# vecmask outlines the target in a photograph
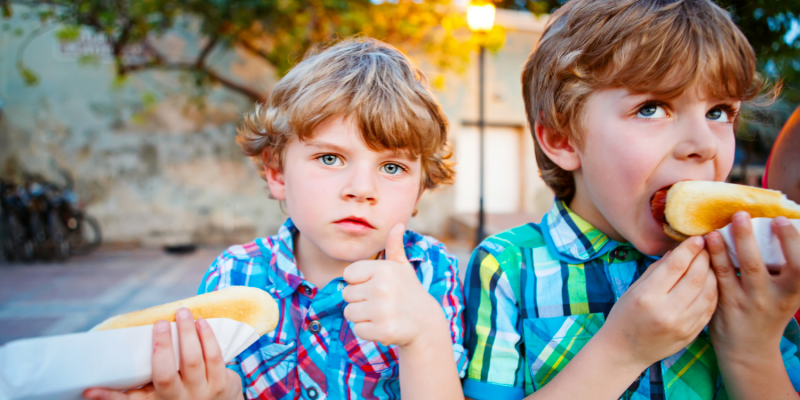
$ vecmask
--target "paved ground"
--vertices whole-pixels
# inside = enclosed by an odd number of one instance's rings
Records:
[[[0,264],[0,345],[14,339],[85,331],[110,316],[185,298],[195,294],[204,273],[209,265],[222,249],[200,249],[193,254],[182,256],[168,255],[159,250],[99,251],[87,257],[74,257],[66,263],[30,264]]]
[[[195,295],[200,282],[208,266],[223,248],[202,248],[191,254],[182,256],[168,255],[162,251],[141,249],[120,251],[101,249],[87,257],[74,257],[65,263],[15,264],[0,263],[0,345],[15,339],[86,331],[105,319],[111,316],[177,300]],[[450,249],[459,259],[463,277],[470,248],[451,244]]]

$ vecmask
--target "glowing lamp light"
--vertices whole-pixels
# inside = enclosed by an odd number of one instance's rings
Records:
[[[467,7],[467,21],[470,29],[475,32],[487,32],[491,30],[494,24],[495,16],[495,6],[490,3],[470,3]]]

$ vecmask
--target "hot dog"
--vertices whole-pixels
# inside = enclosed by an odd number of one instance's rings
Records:
[[[674,240],[682,241],[692,236],[700,236],[730,224],[732,217],[737,211],[747,211],[752,218],[772,218],[783,216],[792,219],[800,219],[800,205],[788,200],[785,195],[778,191],[720,182],[694,181],[683,181],[657,191],[651,199],[651,211],[655,219],[663,224],[665,233]]]
[[[174,302],[109,318],[92,329],[92,331],[98,331],[156,324],[159,320],[175,321],[175,312],[182,307],[186,307],[191,311],[195,319],[227,318],[248,324],[253,327],[261,336],[275,329],[279,316],[279,311],[276,303],[269,293],[257,288],[241,286],[233,286],[226,288]]]

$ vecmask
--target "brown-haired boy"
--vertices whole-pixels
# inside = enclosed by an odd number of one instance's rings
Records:
[[[423,75],[408,58],[394,48],[369,38],[342,42],[302,61],[277,84],[266,103],[247,117],[236,141],[256,162],[275,198],[284,202],[289,218],[276,235],[229,248],[212,263],[198,292],[203,293],[234,285],[260,287],[273,295],[282,313],[277,327],[236,357],[225,369],[217,345],[206,324],[198,320],[199,341],[190,314],[177,318],[182,358],[180,376],[175,372],[169,333],[155,329],[154,385],[132,393],[122,394],[99,390],[87,393],[90,398],[141,398],[154,391],[160,399],[229,399],[242,397],[264,399],[400,399],[430,399],[463,398],[459,377],[466,369],[466,355],[463,349],[462,296],[455,258],[435,239],[405,230],[423,191],[452,181],[453,174],[447,137],[447,120],[429,89]],[[168,364],[155,365],[157,359]]]
[[[772,223],[789,261],[778,276],[770,276],[761,262],[746,213],[734,217],[734,235],[742,269],[740,278],[735,274],[718,232],[677,243],[668,238],[651,213],[650,200],[656,191],[682,180],[722,181],[727,177],[734,159],[734,129],[742,102],[755,98],[764,86],[756,72],[754,51],[723,9],[708,0],[571,0],[557,11],[525,66],[522,81],[527,114],[535,139],[535,153],[543,177],[556,194],[556,202],[540,224],[523,225],[489,238],[474,251],[466,279],[467,348],[471,359],[464,386],[466,397],[477,399],[557,398],[562,399],[756,399],[797,398],[793,386],[800,387],[799,331],[791,316],[800,303],[800,234],[782,217]]]

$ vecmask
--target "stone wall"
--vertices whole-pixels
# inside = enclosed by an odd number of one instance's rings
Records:
[[[268,199],[266,185],[232,140],[241,116],[253,106],[241,96],[217,87],[210,90],[202,107],[185,94],[195,88],[183,75],[163,72],[137,73],[122,83],[116,83],[109,57],[87,66],[63,49],[51,29],[33,40],[24,53],[23,61],[39,75],[39,85],[26,86],[16,69],[17,52],[24,37],[0,32],[0,100],[3,104],[0,119],[0,172],[7,177],[23,171],[37,172],[57,181],[57,167],[69,169],[75,177],[77,194],[87,203],[87,211],[101,222],[106,242],[124,242],[155,246],[187,242],[208,243],[235,243],[274,233],[285,218],[277,201]],[[536,40],[536,33],[509,31],[509,51],[492,55],[491,65],[497,65],[488,81],[487,104],[491,120],[524,122],[518,71]],[[476,118],[474,68],[465,73],[447,75],[444,89],[437,93],[456,133],[462,121]],[[269,91],[276,81],[270,66],[233,51],[210,55],[214,67],[236,81]],[[447,220],[452,216],[453,188],[425,194],[410,228],[435,235],[443,235]],[[157,41],[161,51],[173,57],[190,57],[198,51],[190,33],[176,31]],[[10,24],[28,32],[37,26],[15,17]]]

